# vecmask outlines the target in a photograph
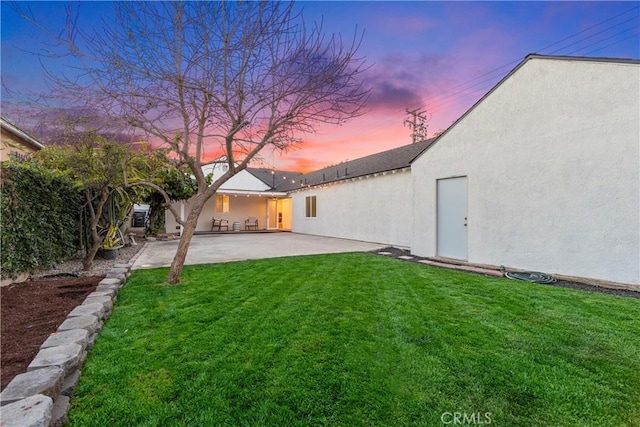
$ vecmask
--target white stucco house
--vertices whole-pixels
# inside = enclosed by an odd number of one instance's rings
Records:
[[[556,274],[636,285],[640,282],[640,61],[530,55],[446,131],[435,143],[412,162],[413,221],[411,251],[418,256],[451,258],[476,263],[543,271]]]
[[[293,231],[378,242],[410,249],[414,255],[464,263],[542,271],[558,275],[640,286],[640,60],[540,56],[529,55],[435,141],[424,141],[414,157],[387,171],[378,170],[363,177],[351,177],[293,190]],[[366,159],[369,164],[387,159],[390,153],[407,153],[413,145],[339,165],[338,169],[351,170],[356,162]],[[309,215],[308,201],[315,196],[315,215]]]
[[[556,275],[629,285],[640,288],[640,60],[529,55],[439,137],[303,174],[249,168],[225,184],[200,219],[198,229],[209,230],[211,218],[222,213],[233,222],[242,220],[250,213],[261,218],[264,228],[290,230],[301,233],[368,241],[409,249],[414,255],[463,263],[541,271]]]
[[[411,161],[432,144],[434,140],[430,139],[328,167],[303,176],[303,187],[288,189],[293,203],[293,231],[302,233],[381,243],[407,249],[411,247],[413,222],[411,209],[413,197],[411,170]]]
[[[296,185],[300,185],[300,173],[280,171],[263,168],[248,168],[235,175],[221,186],[216,195],[206,202],[197,224],[196,232],[208,232],[212,230],[213,218],[227,220],[228,231],[233,231],[235,225],[238,230],[245,230],[245,220],[251,217],[257,218],[258,223],[257,230],[285,230],[290,231],[292,227],[292,209],[291,200],[286,190]],[[223,174],[227,167],[225,160],[202,167],[205,175],[212,173],[214,178]],[[167,212],[165,219],[165,227],[167,232],[180,232],[180,227],[171,213]],[[190,210],[190,201],[176,203],[174,206],[184,219]]]

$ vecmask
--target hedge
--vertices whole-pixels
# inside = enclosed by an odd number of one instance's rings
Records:
[[[13,277],[22,272],[32,272],[39,269],[49,268],[58,263],[74,256],[79,245],[79,222],[82,205],[81,193],[69,180],[32,162],[17,163],[2,164],[0,194],[0,226],[1,242],[0,253],[2,278]]]

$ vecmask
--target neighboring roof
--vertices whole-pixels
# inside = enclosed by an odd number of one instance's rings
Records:
[[[427,149],[434,142],[434,138],[426,140],[392,149],[353,160],[334,165],[302,175],[297,178],[298,182],[294,183],[285,189],[289,191],[305,187],[317,185],[379,173],[396,170],[409,167],[412,160],[420,153]]]
[[[44,148],[44,145],[39,141],[24,131],[20,129],[15,125],[6,119],[0,116],[0,122],[1,128],[19,138],[29,145],[33,148],[38,150]]]
[[[258,168],[248,167],[246,170],[275,191],[285,191],[284,189],[290,188],[295,184],[299,185],[299,181],[303,178],[303,173],[288,171],[282,171],[266,168]]]
[[[477,107],[481,103],[517,71],[529,61],[533,59],[554,60],[580,62],[598,62],[640,65],[640,60],[636,59],[622,58],[591,57],[569,56],[563,56],[543,55],[531,53],[526,56],[520,63],[507,74],[483,96],[475,103],[459,118],[433,141],[433,143],[417,154],[410,162],[411,163],[423,154],[424,152],[438,141]]]

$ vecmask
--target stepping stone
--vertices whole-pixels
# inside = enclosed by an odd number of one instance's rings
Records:
[[[82,345],[74,344],[68,344],[60,346],[43,349],[39,351],[31,363],[27,367],[28,372],[47,367],[53,366],[61,368],[67,373],[71,372],[78,367],[83,351]]]
[[[49,426],[52,417],[53,401],[50,397],[38,394],[16,402],[3,406],[0,412],[0,425],[3,427],[24,427]]]
[[[390,252],[389,252],[378,252],[379,256],[380,255],[390,256],[394,254]]]
[[[397,258],[404,260],[412,260],[415,258],[412,256],[402,255],[404,256],[400,256]]]
[[[59,346],[69,344],[77,344],[83,347],[87,345],[90,334],[86,329],[73,329],[54,333],[49,336],[41,346],[41,349]]]
[[[64,370],[58,367],[51,366],[17,375],[12,380],[0,394],[0,401],[2,406],[39,394],[55,398],[60,394],[64,378]]]

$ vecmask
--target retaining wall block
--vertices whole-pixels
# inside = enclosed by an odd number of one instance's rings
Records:
[[[122,280],[124,282],[125,279],[126,281],[126,275],[123,273],[109,272],[106,274],[106,278],[114,278]]]
[[[70,398],[74,391],[81,375],[80,369],[87,357],[87,350],[91,349],[103,325],[103,320],[109,317],[118,291],[129,277],[132,264],[117,264],[99,284],[95,291],[89,295],[81,305],[77,307],[69,314],[56,333],[51,334],[42,345],[39,352],[28,367],[26,373],[16,376],[0,395],[0,403],[2,407],[0,414],[0,427],[37,427],[62,426],[67,420]]]
[[[128,278],[130,274],[130,269],[126,268],[121,268],[113,266],[115,267],[111,268],[106,277],[109,278],[109,274],[122,274],[126,277],[124,278]]]
[[[90,334],[88,330],[84,329],[71,329],[64,331],[56,332],[49,335],[49,336],[41,346],[41,349],[53,347],[68,344],[76,344],[80,345],[84,347],[88,342]]]
[[[43,349],[39,351],[33,360],[29,365],[27,369],[27,372],[46,367],[55,366],[65,370],[65,376],[77,368],[80,362],[83,351],[82,345],[74,344],[67,344],[59,346]]]
[[[63,369],[55,366],[50,366],[17,375],[11,381],[5,388],[0,395],[0,404],[3,406],[26,398],[38,394],[44,395],[54,399],[60,394],[63,385],[65,373]]]
[[[62,427],[66,422],[68,418],[67,415],[69,408],[70,397],[65,396],[59,396],[54,402],[51,416],[50,427]]]
[[[101,280],[98,284],[98,286],[105,285],[109,286],[110,285],[114,285],[120,287],[124,281],[118,278],[111,278],[107,276],[107,277]]]
[[[108,289],[104,289],[106,290],[97,291],[97,290],[88,295],[87,298],[100,297],[108,297],[112,299],[113,300],[117,291],[118,290]]]
[[[38,394],[4,406],[0,412],[0,425],[3,427],[49,427],[52,417],[53,401],[49,396]]]
[[[99,319],[103,319],[106,311],[104,305],[99,303],[90,303],[88,304],[82,304],[74,308],[68,315],[68,317],[77,317],[85,315],[92,315]]]
[[[62,384],[60,394],[66,396],[71,397],[76,387],[78,382],[81,375],[81,369],[77,369],[67,376],[64,380]]]
[[[101,292],[99,293],[106,292],[111,292],[114,294],[110,297],[115,300],[115,297],[117,293],[121,288],[121,286],[115,285],[98,285],[95,292]]]
[[[58,331],[62,331],[74,329],[86,329],[90,334],[95,332],[98,328],[99,321],[98,317],[91,315],[81,315],[76,317],[69,317],[59,326]]]
[[[89,297],[84,300],[83,305],[88,304],[99,303],[104,305],[106,311],[111,311],[113,307],[113,301],[111,298],[103,296],[104,297]]]

